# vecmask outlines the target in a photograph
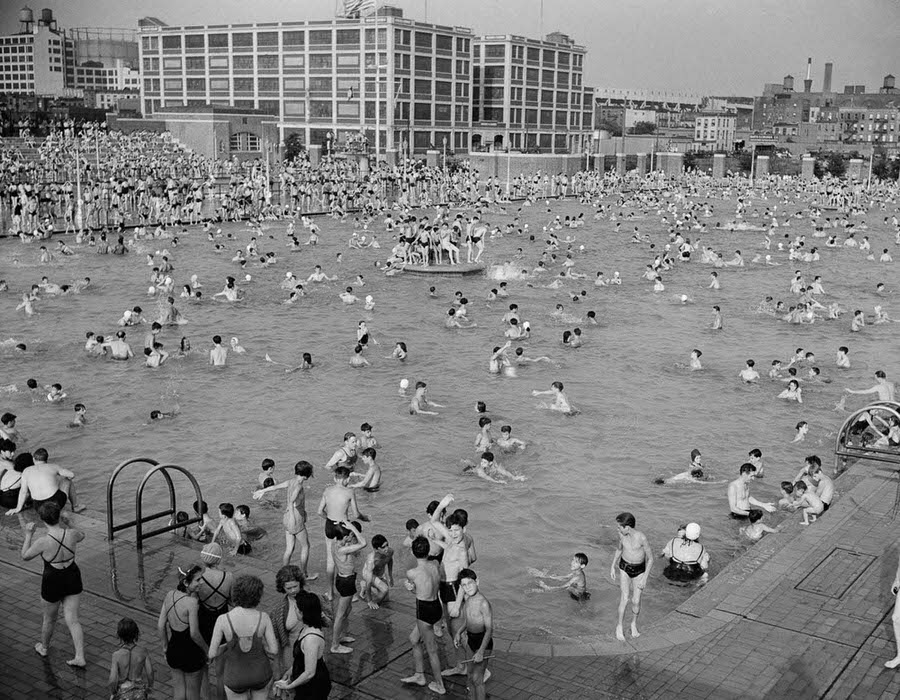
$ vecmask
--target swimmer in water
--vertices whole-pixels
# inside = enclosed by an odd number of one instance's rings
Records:
[[[422,414],[425,415],[439,415],[436,411],[428,410],[429,406],[437,408],[443,408],[444,406],[428,400],[426,396],[427,391],[427,387],[426,383],[422,381],[417,381],[415,387],[415,393],[410,403],[409,410],[410,415]]]
[[[778,398],[797,402],[802,404],[802,391],[797,380],[793,379],[788,382],[788,387],[779,394]]]
[[[369,362],[362,354],[363,350],[363,345],[357,344],[354,349],[354,355],[352,355],[349,361],[351,367],[359,368],[371,366]]]
[[[809,430],[808,422],[804,421],[799,421],[795,427],[796,433],[792,443],[796,443],[804,441]]]
[[[550,395],[554,397],[553,404],[546,404],[542,402],[538,407],[561,412],[570,415],[575,413],[564,391],[564,386],[562,382],[554,381],[549,390],[532,390],[532,396]]]
[[[511,437],[512,426],[508,425],[501,426],[501,432],[500,436],[496,441],[496,445],[504,452],[510,453],[526,449],[526,443],[520,439]]]
[[[236,337],[232,337],[230,341],[231,350],[237,354],[245,354],[246,350],[239,344],[239,339]]]
[[[86,406],[82,403],[77,403],[74,407],[74,417],[67,426],[71,428],[84,427],[87,421],[86,418]]]
[[[758,381],[760,377],[759,373],[755,369],[755,361],[749,358],[746,362],[745,368],[740,371],[739,376],[742,381],[746,383],[754,383]]]
[[[698,449],[693,449],[690,454],[691,459],[689,467],[686,471],[677,474],[667,478],[658,478],[653,482],[658,485],[680,483],[689,483],[710,482],[710,480],[705,474],[703,469],[701,453]]]
[[[156,421],[175,418],[178,412],[177,407],[175,410],[169,411],[152,410],[150,414],[150,421]]]
[[[713,306],[714,317],[712,325],[712,330],[723,330],[723,320],[721,310],[719,305]]]
[[[844,369],[850,369],[849,348],[846,346],[840,346],[837,351],[836,356],[836,364],[839,368]]]
[[[524,481],[526,477],[514,474],[495,462],[493,452],[486,451],[481,454],[480,460],[477,464],[463,459],[463,474],[472,474],[492,483],[503,484],[508,483],[503,478],[519,481]]]
[[[540,579],[537,583],[542,591],[567,590],[571,598],[580,602],[590,600],[590,594],[586,589],[586,577],[584,571],[588,563],[588,558],[586,554],[578,551],[573,557],[570,567],[570,573],[562,575],[543,574],[538,578],[545,578],[553,580],[564,581],[562,585],[550,586]]]
[[[535,363],[543,361],[548,362],[552,362],[551,358],[544,356],[533,358],[529,357],[524,354],[524,348],[518,347],[515,351],[515,356],[514,358],[517,364],[521,365]]]
[[[698,349],[694,349],[691,353],[691,357],[689,366],[692,371],[697,371],[703,369],[700,359],[703,353]]]
[[[406,343],[401,341],[396,343],[391,355],[387,356],[386,359],[396,359],[402,362],[406,360],[408,353]]]

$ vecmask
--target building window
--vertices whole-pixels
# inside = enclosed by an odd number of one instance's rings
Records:
[[[395,37],[395,44],[402,46],[409,46],[410,42],[410,31],[406,30],[394,29]]]
[[[324,47],[332,45],[332,32],[329,28],[328,30],[310,30],[309,43],[311,46]]]
[[[258,78],[258,91],[268,93],[278,93],[279,89],[279,79],[276,77]]]
[[[201,34],[190,34],[185,36],[185,48],[190,49],[205,49],[205,36]]]
[[[337,68],[359,68],[359,54],[338,54],[337,59]]]
[[[465,76],[469,74],[469,61],[463,60],[456,60],[456,74]]]
[[[253,48],[253,34],[248,32],[232,33],[232,48]]]
[[[180,57],[165,57],[163,60],[163,70],[181,70],[182,66],[182,61]]]
[[[169,49],[182,49],[182,39],[181,35],[164,35],[162,38],[162,46],[164,50]]]
[[[142,39],[142,47],[144,51],[157,51],[159,47],[159,38],[155,36],[143,36]],[[3,52],[8,52],[5,48]]]
[[[484,54],[485,58],[504,58],[506,46],[503,44],[488,44],[484,46]]]
[[[206,80],[203,78],[187,78],[187,90],[190,92],[205,92],[206,88]]]
[[[422,72],[431,74],[432,70],[432,61],[431,57],[427,56],[418,56],[418,54],[415,58],[415,68],[416,72]]]
[[[284,90],[286,91],[305,90],[305,78],[284,78]]]
[[[414,120],[429,121],[431,120],[431,105],[428,103],[416,103],[414,109]]]
[[[305,31],[284,31],[282,38],[284,47],[303,47],[305,43]]]
[[[435,81],[435,88],[434,93],[436,96],[447,97],[452,97],[452,83],[447,81]]]
[[[436,121],[441,121],[450,122],[452,117],[452,108],[450,104],[436,104],[434,110],[434,116]]]
[[[227,56],[212,56],[209,60],[209,65],[210,69],[229,69],[229,60]]]
[[[317,70],[332,69],[332,54],[312,54],[310,57],[310,70]]]
[[[433,45],[433,35],[430,33],[417,31],[415,34],[415,45],[417,49],[422,49],[431,50]]]
[[[358,102],[342,102],[337,103],[337,116],[347,118],[359,118],[360,108]]]
[[[505,67],[501,65],[502,66],[485,66],[484,71],[484,82],[503,82],[505,75]]]
[[[253,56],[242,56],[233,56],[233,69],[236,71],[253,71],[254,63]]]
[[[234,92],[251,93],[254,91],[254,83],[253,78],[234,78]]]
[[[435,72],[444,74],[449,76],[452,72],[452,60],[447,58],[443,58],[437,57],[435,60]]]
[[[201,71],[205,70],[205,57],[201,56],[188,56],[186,59],[186,69],[189,71]],[[226,66],[227,64],[227,58],[226,60]]]
[[[337,29],[335,39],[338,46],[358,46],[360,42],[359,30],[355,29]]]
[[[284,103],[284,112],[285,116],[305,116],[306,112],[306,106],[304,101],[286,101]]]
[[[270,71],[274,71],[278,69],[278,55],[257,55],[257,66],[258,70]]]
[[[319,92],[325,92],[332,93],[332,79],[328,77],[311,77],[309,81],[309,87],[310,91]]]
[[[437,50],[446,51],[452,51],[453,45],[453,40],[451,36],[443,35],[435,35],[436,48]]]
[[[283,58],[283,66],[287,69],[302,69],[305,64],[305,57],[302,55],[285,55]]]
[[[164,88],[166,92],[178,93],[183,91],[183,82],[179,77],[174,79],[164,79]]]
[[[278,47],[278,32],[259,32],[257,35],[257,47]]]
[[[247,132],[240,132],[231,135],[229,142],[229,147],[231,151],[244,152],[256,152],[260,151],[260,141],[257,135]]]
[[[332,102],[330,101],[310,101],[310,117],[313,119],[332,119]]]

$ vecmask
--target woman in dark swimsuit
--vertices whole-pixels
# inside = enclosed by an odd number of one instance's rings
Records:
[[[298,596],[297,604],[301,615],[302,627],[298,638],[294,645],[294,658],[293,667],[287,671],[282,679],[275,684],[276,688],[282,690],[295,690],[294,700],[327,700],[331,690],[331,678],[323,659],[325,648],[325,641],[322,629],[325,625],[322,615],[321,603],[317,595]]]
[[[0,506],[10,509],[16,508],[20,492],[22,477],[21,473],[26,467],[24,461],[20,460],[14,462],[13,457],[16,447],[14,442],[4,439],[0,439]]]
[[[206,643],[210,644],[216,621],[220,616],[228,612],[232,585],[234,578],[232,573],[217,568],[221,562],[223,550],[220,544],[211,543],[202,548],[201,559],[207,567],[198,579],[197,597],[198,601],[198,622],[201,635]],[[219,689],[219,697],[224,696],[224,657],[218,656],[214,662],[217,689]]]
[[[162,605],[158,622],[158,631],[163,642],[166,661],[172,671],[174,700],[200,700],[202,679],[205,674],[208,646],[200,632],[197,593],[204,567],[194,566],[182,573],[176,590],[167,593]]]
[[[47,526],[47,535],[32,543],[35,523],[24,524],[25,536],[21,552],[22,558],[27,561],[40,555],[44,562],[41,590],[41,597],[44,603],[41,639],[34,647],[39,655],[46,658],[61,602],[63,606],[64,618],[73,640],[76,655],[65,663],[71,666],[84,667],[85,663],[82,627],[78,619],[78,607],[81,593],[83,589],[80,571],[75,561],[75,544],[85,538],[84,533],[74,529],[60,527],[60,507],[54,502],[46,502],[39,507],[38,514]]]

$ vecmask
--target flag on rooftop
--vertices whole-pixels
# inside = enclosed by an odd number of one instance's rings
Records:
[[[376,0],[343,0],[344,16],[348,18],[357,18],[361,16],[370,14],[376,10]]]

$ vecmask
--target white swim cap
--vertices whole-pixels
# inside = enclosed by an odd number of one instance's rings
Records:
[[[585,246],[583,245],[581,245],[580,248],[580,250],[585,250]]]
[[[250,274],[246,274],[245,276],[245,280],[247,281],[251,281],[252,279],[251,275]]]
[[[123,317],[127,319],[132,317],[132,311],[130,310],[126,310],[123,315]],[[876,309],[880,308],[881,307],[876,307]]]
[[[400,381],[400,388],[403,389],[407,389],[409,385],[409,380],[405,378]]]
[[[231,339],[231,343],[236,345],[239,343],[239,339],[236,337],[232,337]]]
[[[368,295],[364,298],[367,303],[371,303],[373,300],[373,299],[372,295]]]
[[[286,278],[289,278],[293,276],[293,273],[291,272],[286,272],[285,275]]]
[[[685,529],[685,537],[690,540],[694,540],[695,541],[699,539],[701,531],[700,526],[696,523],[689,523]]]
[[[688,296],[683,294],[680,298],[682,302],[684,302],[688,300]]]

